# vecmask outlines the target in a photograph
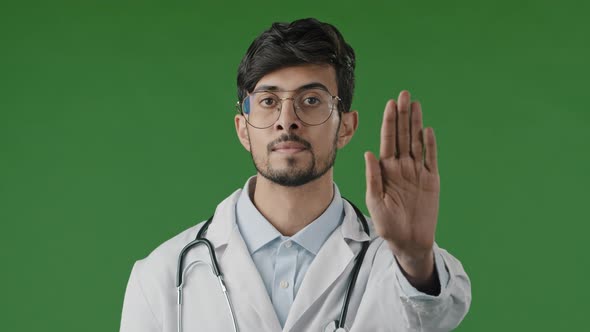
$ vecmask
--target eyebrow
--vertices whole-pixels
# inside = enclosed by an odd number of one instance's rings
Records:
[[[287,90],[289,91],[279,89],[279,87],[278,86],[270,85],[262,85],[257,88],[253,91],[251,92],[266,91],[276,92],[279,91],[285,92],[292,91],[299,91],[318,88],[324,90],[328,92],[330,92],[327,87],[323,84],[318,82],[313,82],[301,86],[294,90]]]

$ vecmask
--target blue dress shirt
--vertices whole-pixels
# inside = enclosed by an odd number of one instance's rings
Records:
[[[251,178],[246,184],[238,200],[236,209],[237,225],[255,264],[260,274],[280,322],[283,327],[291,307],[307,270],[323,244],[334,230],[342,223],[344,216],[343,202],[338,189],[335,184],[333,200],[325,211],[311,223],[291,237],[284,236],[272,226],[256,208],[249,197],[249,185]]]

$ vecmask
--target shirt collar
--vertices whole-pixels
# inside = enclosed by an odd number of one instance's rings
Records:
[[[241,234],[251,254],[277,238],[286,238],[260,213],[251,200],[249,194],[249,186],[256,176],[253,176],[247,180],[245,185],[236,204],[236,220]],[[290,239],[300,245],[316,256],[323,244],[332,232],[342,223],[344,216],[344,210],[343,201],[337,186],[333,183],[334,189],[334,196],[328,208],[315,220],[290,238]]]

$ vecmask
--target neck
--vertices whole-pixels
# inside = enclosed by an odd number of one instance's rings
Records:
[[[270,181],[259,174],[249,186],[250,190],[249,194],[253,203],[262,215],[284,236],[292,236],[316,219],[325,211],[332,201],[334,193],[332,170],[330,170],[321,177],[304,185],[296,187],[288,187],[282,186]]]

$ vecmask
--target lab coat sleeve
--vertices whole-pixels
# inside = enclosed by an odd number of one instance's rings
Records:
[[[405,276],[401,271],[401,268],[396,261],[397,267],[396,272],[396,276],[403,294],[408,297],[415,299],[433,299],[434,296],[421,292],[411,285]],[[437,272],[441,292],[447,285],[449,280],[449,274],[440,251],[436,251],[434,255],[435,259],[435,268]]]
[[[162,331],[162,324],[158,321],[142,287],[141,281],[139,277],[139,271],[141,268],[141,262],[136,262],[133,267],[127,286],[124,301],[120,328],[120,332],[158,332]]]
[[[471,302],[471,288],[470,281],[460,262],[445,250],[440,248],[435,244],[434,250],[435,254],[435,262],[441,285],[440,295],[434,296],[417,291],[407,280],[394,258],[392,266],[395,271],[395,279],[400,290],[400,297],[408,321],[411,326],[417,327],[419,331],[450,331],[457,327],[467,313]]]

